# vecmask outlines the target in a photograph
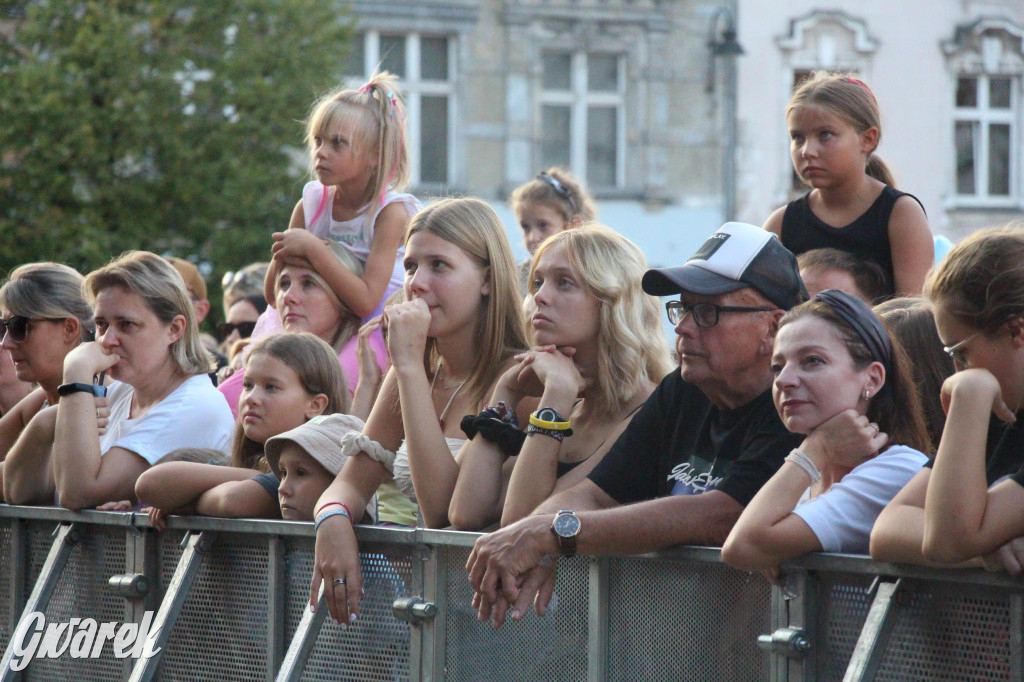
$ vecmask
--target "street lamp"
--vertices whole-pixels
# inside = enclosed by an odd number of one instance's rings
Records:
[[[723,155],[723,214],[726,221],[734,220],[736,216],[736,159],[737,125],[737,86],[736,57],[745,53],[738,41],[733,10],[723,6],[716,10],[711,20],[707,45],[710,53],[708,78],[706,89],[709,94],[715,91],[715,65],[718,57],[724,57],[725,75],[725,135]],[[724,28],[719,32],[720,20],[725,17]]]

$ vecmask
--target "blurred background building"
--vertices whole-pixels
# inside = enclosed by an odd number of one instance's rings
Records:
[[[1019,0],[866,0],[855,5],[806,0],[713,3],[691,0],[393,0],[351,2],[357,28],[356,44],[343,71],[356,82],[379,64],[401,75],[409,98],[415,186],[421,196],[468,193],[489,200],[505,219],[519,256],[525,254],[514,218],[504,203],[509,191],[549,165],[565,165],[584,179],[599,201],[599,219],[638,242],[655,265],[681,262],[726,216],[760,224],[773,209],[803,192],[791,169],[784,112],[793,84],[814,68],[853,70],[872,86],[883,110],[884,138],[878,152],[894,170],[901,188],[920,197],[935,231],[956,240],[972,230],[1018,218],[1024,205],[1024,94],[1024,3]]]

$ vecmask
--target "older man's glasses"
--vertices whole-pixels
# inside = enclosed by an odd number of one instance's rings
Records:
[[[720,313],[741,313],[769,311],[773,308],[763,307],[731,306],[721,306],[705,302],[693,304],[688,304],[681,301],[670,301],[665,304],[669,321],[676,326],[688,313],[692,313],[694,321],[699,328],[710,328],[718,325]]]
[[[5,319],[0,318],[0,342],[9,334],[11,339],[16,342],[23,342],[27,337],[30,327],[30,323],[34,321],[61,321],[65,318],[32,318],[25,316],[15,315]]]

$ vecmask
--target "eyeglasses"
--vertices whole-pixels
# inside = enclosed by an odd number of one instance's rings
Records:
[[[689,304],[678,301],[668,301],[665,305],[669,321],[675,326],[684,318],[687,313],[693,313],[693,318],[698,327],[705,328],[717,326],[720,313],[760,312],[774,310],[768,307],[722,306],[704,302],[693,304]]]
[[[960,367],[967,367],[967,360],[963,350],[961,350],[964,346],[982,332],[978,331],[951,346],[943,346],[944,353],[947,353],[954,363],[956,365]]]
[[[26,316],[15,315],[7,319],[0,318],[0,341],[2,341],[9,332],[12,341],[19,342],[24,342],[30,329],[30,322],[35,321],[51,321],[53,322],[62,321],[66,318],[31,318]]]
[[[545,171],[537,175],[537,179],[547,183],[553,188],[556,194],[564,200],[568,201],[574,213],[578,211],[575,201],[570,190],[563,185],[559,180]]]
[[[241,338],[250,338],[256,326],[256,322],[229,323],[225,322],[218,324],[217,328],[219,337],[221,341],[225,340],[233,331],[237,330]]]

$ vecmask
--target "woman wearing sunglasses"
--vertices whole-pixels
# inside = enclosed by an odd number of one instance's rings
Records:
[[[62,382],[64,356],[83,341],[91,340],[94,330],[92,310],[82,294],[82,276],[70,267],[55,263],[32,263],[15,268],[0,289],[0,353],[9,353],[18,379],[22,381],[37,384],[37,388],[0,418],[0,461],[1,463],[28,423],[44,406],[57,404],[58,399],[57,389]]]
[[[251,337],[259,316],[267,309],[267,303],[262,293],[238,298],[231,306],[226,309],[226,321],[218,325],[217,330],[221,353],[230,359],[232,358],[231,352],[232,348],[237,341]]]
[[[202,347],[193,306],[180,275],[168,261],[149,252],[129,252],[87,276],[82,287],[92,304],[98,341],[79,345],[63,357],[58,404],[35,414],[5,460],[4,496],[10,504],[52,504],[56,495],[62,506],[80,510],[112,500],[134,499],[135,482],[139,475],[171,450],[187,447],[227,451],[233,424],[230,412],[208,378],[213,357]],[[109,400],[110,417],[104,432],[96,415],[95,400],[102,395]],[[115,380],[109,387],[100,386],[104,374]],[[37,332],[31,328],[26,338]]]

